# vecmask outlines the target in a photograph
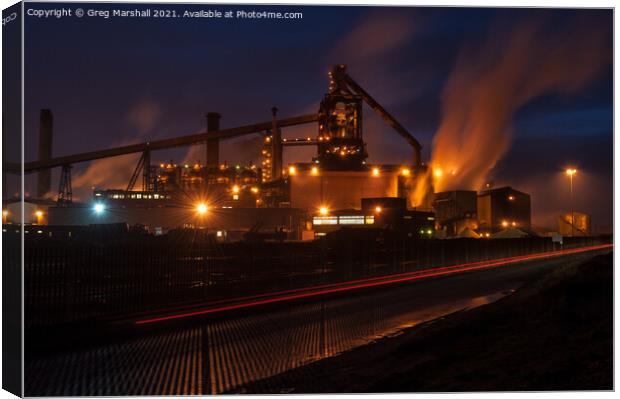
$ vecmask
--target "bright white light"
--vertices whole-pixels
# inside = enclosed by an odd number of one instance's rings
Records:
[[[105,208],[104,204],[98,203],[94,205],[94,209],[95,213],[100,214],[105,210]]]
[[[207,213],[208,211],[208,206],[204,203],[199,203],[196,208],[197,212],[202,215]]]

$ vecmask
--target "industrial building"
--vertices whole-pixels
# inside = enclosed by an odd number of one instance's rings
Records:
[[[25,224],[40,225],[48,224],[48,210],[55,207],[57,205],[54,201],[43,199],[32,199],[28,198],[23,203],[23,208],[21,201],[15,200],[7,201],[2,212],[2,218],[3,224],[15,224],[22,220],[22,213]]]
[[[495,233],[508,228],[516,228],[520,230],[529,230],[531,227],[531,200],[529,195],[509,187],[503,187],[499,188],[486,190],[479,193],[477,199],[477,216],[479,225],[478,228],[481,233]]]
[[[435,220],[433,212],[416,211],[407,209],[405,198],[389,197],[365,198],[361,200],[361,209],[342,209],[333,212],[326,208],[321,208],[312,220],[313,229],[316,236],[321,236],[344,227],[371,228],[379,228],[395,230],[403,233],[412,238],[433,238]]]
[[[448,237],[454,237],[459,235],[466,230],[475,232],[478,228],[477,209],[477,195],[476,191],[464,190],[450,191],[435,193],[432,205],[436,219],[436,226],[443,236]]]
[[[328,209],[331,215],[343,215],[352,210],[367,221],[362,199],[381,198],[386,202],[386,213],[375,218],[374,226],[403,229],[407,232],[434,230],[432,213],[414,213],[411,208],[430,209],[431,188],[422,204],[413,204],[413,190],[418,179],[427,178],[427,167],[421,161],[419,142],[386,110],[347,73],[345,65],[336,65],[329,74],[330,84],[316,114],[279,119],[276,106],[271,109],[271,121],[228,129],[220,129],[221,114],[214,112],[207,113],[207,130],[202,133],[55,158],[51,157],[53,118],[50,110],[41,111],[39,160],[24,164],[25,173],[38,173],[38,190],[40,197],[51,192],[50,168],[61,167],[61,177],[58,188],[57,206],[48,208],[46,218],[50,225],[82,225],[108,223],[124,223],[144,226],[155,234],[180,227],[202,228],[220,232],[232,237],[244,231],[253,233],[273,231],[284,233],[291,239],[310,238],[315,230],[313,223],[322,209]],[[127,187],[94,189],[92,202],[88,204],[73,203],[70,171],[74,164],[132,153],[142,153]],[[368,164],[368,150],[363,137],[363,103],[367,105],[380,116],[412,147],[411,163],[404,165]],[[227,165],[219,162],[219,141],[250,134],[262,134],[263,144],[256,152],[262,156],[261,165]],[[153,152],[198,143],[206,144],[206,164],[152,163]],[[317,155],[308,162],[283,165],[283,151],[290,146],[315,146]],[[316,137],[305,137],[293,140],[282,138],[282,128],[317,122]],[[398,206],[394,206],[388,198],[399,199]],[[335,225],[347,224],[346,218]],[[319,221],[319,230],[326,226]]]

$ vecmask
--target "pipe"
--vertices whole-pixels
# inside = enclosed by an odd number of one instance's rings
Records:
[[[142,152],[148,148],[152,151],[180,147],[194,144],[203,143],[210,138],[229,139],[250,134],[259,133],[272,127],[272,121],[224,129],[213,132],[205,132],[184,136],[134,144],[109,149],[87,152],[54,158],[44,162],[38,161],[27,162],[23,166],[24,173],[31,173],[43,169],[84,162],[105,158],[119,156],[133,153]],[[318,114],[309,114],[277,120],[280,128],[318,122]],[[21,173],[21,165],[17,163],[5,162],[3,166],[7,172],[14,173]]]

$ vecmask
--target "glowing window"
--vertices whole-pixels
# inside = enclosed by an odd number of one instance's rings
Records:
[[[350,216],[340,216],[339,219],[339,224],[344,225],[359,225],[364,224],[364,216],[362,215],[352,215]]]
[[[334,216],[318,216],[313,218],[313,224],[316,225],[334,225],[338,224],[338,217]]]

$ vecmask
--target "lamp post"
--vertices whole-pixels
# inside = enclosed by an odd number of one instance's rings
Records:
[[[575,236],[574,235],[574,226],[575,222],[574,217],[574,211],[573,190],[573,177],[577,172],[578,171],[574,168],[570,168],[565,171],[565,173],[569,176],[570,182],[570,193],[571,215],[571,237]]]

